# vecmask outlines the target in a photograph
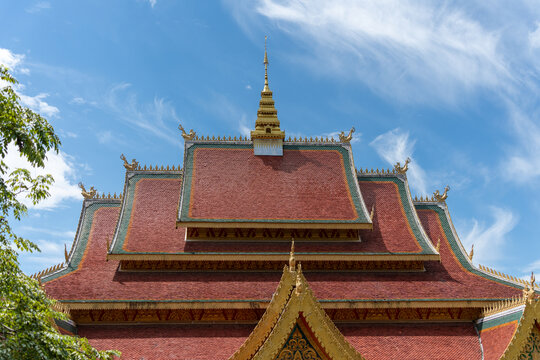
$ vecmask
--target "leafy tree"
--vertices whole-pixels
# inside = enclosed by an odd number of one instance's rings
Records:
[[[48,196],[48,187],[54,182],[50,175],[33,177],[27,169],[19,169],[9,172],[4,160],[10,143],[14,144],[20,154],[34,167],[43,167],[47,151],[51,150],[58,151],[60,140],[47,120],[20,104],[20,99],[12,87],[18,81],[0,64],[0,79],[8,85],[0,89],[0,301],[2,305],[0,309],[0,359],[95,359],[108,360],[120,355],[117,351],[99,351],[91,347],[86,338],[63,335],[56,330],[53,319],[67,319],[64,313],[54,310],[55,301],[47,297],[37,281],[27,276],[20,270],[17,251],[40,251],[36,244],[15,234],[9,223],[10,218],[18,220],[27,212],[27,207],[16,198],[22,194],[36,204]]]

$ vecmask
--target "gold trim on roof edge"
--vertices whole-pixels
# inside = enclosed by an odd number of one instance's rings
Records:
[[[240,348],[231,356],[229,360],[268,359],[274,359],[283,347],[300,317],[303,316],[309,328],[325,353],[332,359],[352,359],[365,360],[362,356],[350,345],[328,316],[314,296],[301,270],[301,263],[295,269],[291,269],[287,266],[284,267],[282,278],[274,295],[265,313],[253,331]]]
[[[513,360],[524,359],[527,357],[521,357],[527,345],[528,339],[534,329],[535,323],[540,322],[540,302],[537,298],[531,297],[526,301],[524,310],[517,328],[512,338],[505,351],[499,360]]]

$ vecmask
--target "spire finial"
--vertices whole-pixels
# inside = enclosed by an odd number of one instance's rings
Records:
[[[263,91],[269,91],[268,80],[268,74],[267,72],[268,68],[268,64],[267,47],[267,36],[265,36],[265,49],[264,60],[263,62],[265,66],[265,82]]]
[[[294,253],[294,238],[292,238],[290,254],[289,261],[289,270],[292,271],[290,272],[295,271],[296,263]]]

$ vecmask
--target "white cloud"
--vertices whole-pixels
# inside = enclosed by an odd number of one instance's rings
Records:
[[[528,37],[530,46],[532,48],[540,48],[540,22],[536,24],[536,29],[532,32],[530,32]]]
[[[249,85],[247,85],[244,87],[248,90],[251,90],[252,89],[251,85],[247,84]]]
[[[9,69],[12,70],[16,68],[21,62],[24,58],[24,54],[15,54],[10,51],[10,50],[2,48],[0,48],[0,64],[5,66]]]
[[[155,5],[156,5],[157,1],[158,0],[148,0],[148,2],[153,9]]]
[[[99,132],[96,134],[99,143],[104,144],[112,142],[114,139],[114,137],[111,131],[101,131],[103,132]]]
[[[309,50],[312,54],[295,55],[301,63],[309,65],[317,73],[327,71],[333,76],[337,74],[347,78],[355,76],[379,93],[406,101],[431,102],[435,96],[442,102],[452,102],[463,96],[463,91],[483,87],[492,88],[509,81],[511,77],[503,57],[498,51],[499,37],[498,32],[488,30],[466,13],[446,5],[434,6],[430,3],[382,0],[374,2],[366,1],[338,0],[331,1],[321,0],[308,1],[304,0],[283,1],[271,0],[261,0],[253,3],[239,2],[228,1],[236,20],[246,29],[259,26],[254,13],[271,21],[276,27],[303,44],[302,51]]]
[[[35,13],[39,12],[43,10],[49,9],[52,7],[51,6],[50,2],[46,1],[37,1],[37,2],[32,5],[33,6],[28,7],[25,11],[29,13]]]
[[[504,257],[503,251],[506,244],[506,235],[516,226],[518,219],[511,211],[496,207],[490,207],[493,223],[488,226],[473,219],[473,226],[462,239],[464,247],[469,250],[474,243],[474,255],[473,259],[475,263],[488,264],[492,264]]]
[[[73,199],[80,200],[81,196],[80,191],[76,184],[73,160],[70,156],[62,152],[57,154],[52,151],[48,152],[44,168],[32,168],[26,159],[21,157],[14,145],[10,144],[8,148],[8,153],[4,160],[10,170],[18,168],[25,168],[31,170],[32,176],[51,174],[55,181],[49,190],[51,196],[42,201],[37,205],[32,205],[30,201],[22,196],[19,199],[30,208],[39,209],[52,209],[60,206],[63,201]]]
[[[69,239],[73,239],[75,236],[76,232],[71,230],[65,231],[61,231],[43,228],[37,228],[30,226],[23,226],[22,225],[21,230],[29,232],[37,232],[42,234],[46,234],[54,237],[62,239],[66,238]]]
[[[419,164],[414,161],[413,157],[414,147],[416,140],[411,140],[409,137],[409,133],[398,128],[395,129],[377,136],[370,144],[375,149],[379,156],[392,166],[398,162],[404,165],[404,161],[408,158],[412,158],[407,175],[411,187],[421,194],[427,194],[426,181],[426,176],[425,171],[421,168]]]
[[[127,83],[122,83],[112,87],[108,92],[106,97],[105,102],[109,110],[113,111],[120,120],[138,129],[168,141],[177,145],[180,141],[180,136],[176,129],[180,121],[173,106],[168,102],[161,98],[154,98],[153,102],[147,103],[139,103],[137,96],[131,89],[131,84]]]
[[[507,157],[501,163],[501,172],[506,180],[519,183],[527,183],[536,179],[540,176],[540,157],[537,155],[540,154],[540,128],[529,116],[534,116],[523,112],[520,108],[508,101],[509,115],[518,143],[510,151]]]
[[[42,100],[49,96],[49,95],[45,93],[41,93],[35,96],[28,96],[23,94],[19,94],[22,103],[34,111],[38,113],[47,117],[51,117],[56,116],[59,112],[58,108],[49,104]]]
[[[81,105],[86,103],[85,99],[84,99],[81,97],[75,97],[69,102],[71,103]]]

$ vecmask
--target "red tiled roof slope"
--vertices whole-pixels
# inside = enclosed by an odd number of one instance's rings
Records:
[[[338,325],[338,327],[350,344],[367,360],[392,360],[396,359],[405,360],[462,360],[481,359],[481,351],[478,337],[472,323],[464,324],[386,324],[352,325]]]
[[[114,261],[106,261],[106,242],[112,235],[118,214],[118,208],[104,208],[96,211],[88,244],[80,269],[68,275],[44,284],[47,293],[54,298],[78,300],[90,299],[101,300],[128,300],[215,299],[246,300],[246,299],[269,300],[275,290],[280,278],[280,273],[238,273],[218,272],[184,273],[118,272],[118,263]],[[422,210],[418,213],[431,238],[441,238],[441,262],[428,262],[424,273],[337,273],[305,273],[307,278],[316,297],[322,300],[365,299],[450,299],[477,298],[506,298],[520,294],[520,290],[491,281],[465,271],[454,256],[443,233],[439,229],[439,221],[434,211]]]
[[[162,359],[197,360],[228,359],[242,344],[253,329],[254,325],[154,325],[156,326],[80,326],[78,335],[89,339],[91,345],[99,349],[115,349],[122,352],[122,359],[164,360]]]
[[[137,181],[129,225],[123,245],[123,250],[135,252],[183,252],[185,245],[185,228],[176,228],[176,216],[181,186],[181,179],[165,179],[147,178]]]
[[[308,222],[328,221],[369,222],[361,207],[354,204],[354,199],[359,197],[358,190],[353,178],[348,180],[347,173],[352,174],[352,170],[345,165],[350,161],[344,151],[338,151],[336,147],[330,148],[318,147],[284,148],[283,156],[255,156],[252,148],[233,146],[198,147],[189,151],[185,171],[186,183],[184,187],[180,220],[199,221],[258,221],[279,220],[291,222],[303,221]]]
[[[252,330],[254,325],[150,325],[146,326],[79,326],[79,335],[87,337],[93,346],[100,349],[117,349],[122,351],[122,358],[151,360],[164,359],[184,359],[225,360],[239,348]],[[478,337],[471,323],[465,324],[394,324],[338,325],[346,340],[368,360],[392,360],[396,359],[411,360],[448,360],[460,360],[481,359],[481,352]]]
[[[484,330],[480,333],[484,351],[484,360],[499,360],[511,341],[519,322],[515,319],[514,321]]]
[[[138,181],[135,187],[133,204],[130,215],[128,229],[123,244],[123,250],[130,252],[162,252],[166,253],[197,252],[280,252],[287,253],[290,247],[290,243],[248,242],[234,243],[221,241],[185,242],[185,228],[176,228],[176,213],[181,187],[181,179],[167,179],[145,178]],[[368,208],[375,204],[375,213],[372,230],[360,230],[361,242],[298,242],[296,252],[349,252],[384,253],[419,252],[421,249],[404,214],[403,207],[396,185],[390,182],[367,182],[361,181],[360,187]]]

